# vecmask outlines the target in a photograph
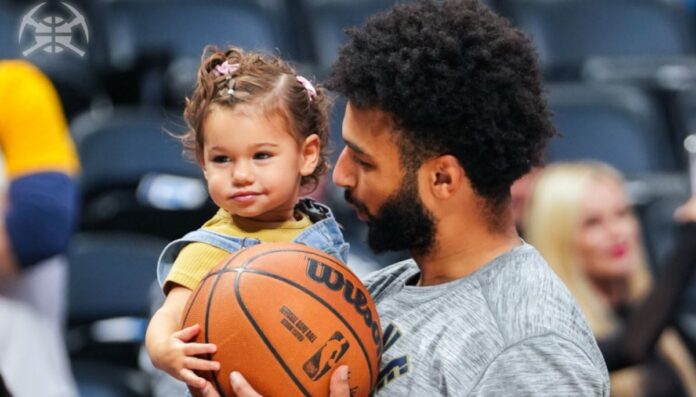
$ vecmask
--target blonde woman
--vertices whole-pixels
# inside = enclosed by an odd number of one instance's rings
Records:
[[[653,287],[640,236],[640,227],[626,196],[622,175],[608,165],[592,162],[553,164],[541,172],[533,189],[524,223],[527,238],[542,254],[576,298],[598,341],[610,369],[613,396],[696,396],[696,366],[682,340],[668,324],[696,261],[696,251],[688,241],[696,241],[696,199],[692,199],[677,215],[685,223],[682,227],[678,252],[665,270],[667,274]]]

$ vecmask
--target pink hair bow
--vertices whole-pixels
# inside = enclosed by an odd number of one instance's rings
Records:
[[[222,63],[216,66],[214,72],[218,77],[223,76],[230,76],[238,70],[240,65],[238,63],[232,64],[230,64],[227,60]]]
[[[311,100],[315,99],[317,95],[317,91],[316,90],[309,80],[308,81],[305,77],[297,75],[299,76],[296,76],[297,81],[305,88],[308,93],[309,99]]]

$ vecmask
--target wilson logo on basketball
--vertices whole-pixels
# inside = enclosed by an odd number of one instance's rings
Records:
[[[346,280],[340,272],[336,271],[330,266],[310,257],[306,257],[307,265],[307,274],[309,278],[319,283],[324,285],[332,291],[343,291],[343,297],[347,302],[353,306],[356,311],[363,319],[367,327],[370,328],[374,343],[378,348],[378,355],[381,354],[381,339],[379,326],[375,319],[374,315],[367,304],[367,300],[366,293],[360,289],[355,287],[350,280]]]
[[[349,348],[349,343],[340,331],[336,331],[331,337],[303,366],[303,370],[313,381],[317,381],[325,374],[336,364]]]

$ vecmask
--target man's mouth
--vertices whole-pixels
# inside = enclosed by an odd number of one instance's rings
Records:
[[[349,205],[354,208],[357,218],[364,222],[369,222],[371,217],[367,208],[363,203],[353,197],[352,193],[348,190],[345,190],[344,194],[344,198]]]

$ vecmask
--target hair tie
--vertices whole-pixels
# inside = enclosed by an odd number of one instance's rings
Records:
[[[304,87],[308,94],[310,101],[316,98],[317,94],[316,90],[309,80],[308,81],[305,77],[298,75],[297,74],[296,78],[299,83]]]
[[[215,67],[214,74],[219,77],[225,76],[228,79],[230,79],[232,74],[238,71],[240,66],[239,63],[231,64],[226,60],[220,64]]]

